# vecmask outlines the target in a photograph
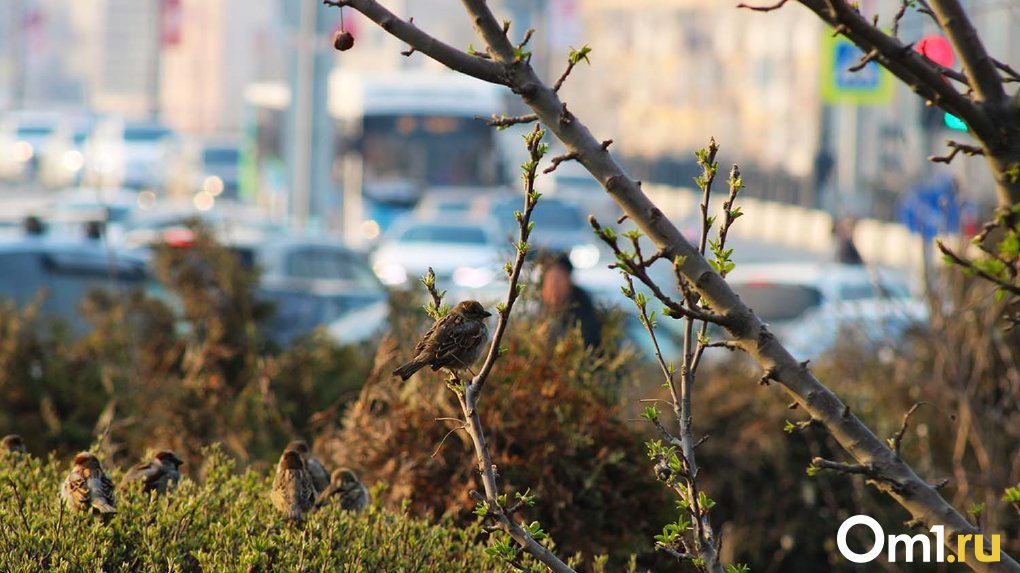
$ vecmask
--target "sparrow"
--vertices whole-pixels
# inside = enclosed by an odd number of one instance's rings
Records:
[[[271,498],[275,507],[290,519],[299,521],[304,519],[305,514],[312,509],[315,499],[315,491],[310,477],[303,461],[299,453],[295,451],[285,451],[281,457],[276,472],[272,486]]]
[[[0,449],[5,452],[26,454],[27,450],[26,446],[21,436],[16,434],[11,434],[4,436],[0,442]]]
[[[316,501],[316,507],[322,507],[335,500],[339,500],[340,506],[343,510],[359,513],[367,507],[370,502],[370,495],[367,489],[358,479],[355,473],[346,467],[334,471],[329,486],[318,497]]]
[[[155,491],[159,494],[164,494],[175,488],[180,479],[179,467],[184,463],[173,451],[167,450],[158,451],[151,462],[137,464],[128,470],[120,485],[121,489],[126,488],[137,482],[142,482],[142,491],[146,492]]]
[[[284,451],[294,451],[298,453],[304,462],[316,493],[317,494],[327,488],[330,482],[330,475],[323,464],[315,457],[311,453],[308,444],[302,440],[294,440],[288,444]]]
[[[72,469],[62,484],[61,496],[66,504],[74,511],[82,512],[90,510],[94,513],[107,514],[115,514],[114,485],[104,472],[97,457],[88,452],[81,452],[75,456]]]
[[[405,381],[422,368],[429,366],[435,371],[443,367],[453,370],[468,368],[477,360],[488,336],[485,319],[492,314],[485,310],[479,302],[471,300],[461,302],[446,315],[437,320],[415,347],[415,358],[393,371],[393,375],[398,376]]]

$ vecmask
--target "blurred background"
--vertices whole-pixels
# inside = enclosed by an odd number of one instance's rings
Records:
[[[446,71],[422,55],[401,56],[404,47],[351,9],[343,12],[343,28],[355,36],[355,48],[339,53],[332,47],[341,12],[312,0],[3,0],[0,4],[0,384],[0,433],[20,430],[33,450],[72,452],[102,433],[107,456],[125,462],[157,443],[172,446],[193,462],[211,440],[239,459],[266,466],[292,437],[305,435],[328,460],[392,485],[387,503],[414,498],[414,512],[472,520],[468,496],[450,496],[449,484],[471,479],[469,448],[451,447],[424,463],[406,452],[431,452],[448,429],[435,422],[435,409],[455,407],[440,383],[402,391],[380,382],[424,327],[416,282],[430,265],[451,302],[470,296],[493,305],[506,289],[502,266],[511,254],[527,125],[496,131],[479,119],[527,111],[509,91]],[[905,410],[922,397],[938,406],[920,413],[919,440],[903,446],[931,478],[954,476],[947,494],[960,507],[985,503],[987,524],[1016,533],[1017,517],[996,512],[1002,489],[1018,480],[1020,339],[996,329],[998,311],[987,287],[940,269],[929,248],[936,235],[966,241],[994,207],[994,189],[984,161],[959,158],[949,166],[926,160],[943,152],[946,138],[968,141],[965,125],[924,103],[875,64],[847,73],[861,54],[798,5],[766,14],[738,10],[730,0],[497,0],[490,3],[517,39],[533,27],[532,64],[550,82],[561,74],[571,49],[589,44],[592,63],[575,69],[560,94],[599,139],[613,138],[613,150],[661,208],[693,241],[701,234],[694,152],[716,137],[722,169],[739,162],[747,188],[730,241],[737,266],[729,282],[800,359],[808,359],[881,435],[893,435]],[[569,161],[538,181],[535,242],[542,251],[564,253],[601,314],[601,351],[577,343],[535,344],[544,316],[538,290],[523,305],[499,402],[513,405],[485,422],[532,445],[496,441],[497,454],[523,489],[584,491],[593,501],[586,513],[550,502],[542,519],[568,550],[647,554],[649,538],[667,518],[654,511],[618,545],[616,523],[664,502],[642,461],[636,399],[659,393],[650,343],[608,263],[615,257],[588,230],[589,213],[612,225],[620,211],[581,167]],[[718,497],[731,557],[777,571],[841,570],[832,543],[837,517],[867,510],[889,524],[903,519],[869,491],[833,477],[805,484],[803,467],[812,456],[834,451],[825,435],[784,436],[785,402],[728,390],[758,377],[723,353],[710,355],[705,388],[705,468],[730,467],[736,451],[746,463],[732,473],[705,476]],[[1020,7],[1010,0],[968,0],[965,4],[990,52],[1006,62],[1020,61]],[[382,3],[459,49],[480,45],[457,0]],[[954,66],[953,52],[929,20],[911,12],[900,25],[900,37],[945,66]],[[565,434],[535,426],[530,383],[577,405]],[[680,346],[681,322],[660,320],[660,345],[673,357]],[[889,20],[900,5],[894,0],[860,0],[861,11]],[[775,516],[799,513],[788,532],[773,527]],[[671,267],[657,263],[651,274],[670,285]],[[566,475],[557,464],[568,447],[574,454]],[[602,471],[620,482],[591,482]]]
[[[340,11],[310,2],[271,0],[8,0],[0,10],[0,197],[7,234],[22,234],[26,217],[38,217],[47,236],[91,236],[103,239],[105,249],[143,250],[186,217],[197,215],[216,222],[221,235],[278,276],[279,299],[288,279],[350,279],[363,291],[373,289],[369,276],[342,276],[317,262],[345,249],[367,256],[381,283],[400,286],[425,270],[419,252],[453,248],[445,277],[470,290],[491,285],[493,251],[504,246],[506,215],[513,212],[522,127],[495,132],[476,118],[524,111],[509,91],[453,74],[419,54],[404,57],[400,45],[354,11],[347,10],[345,28],[356,37],[357,49],[341,53],[332,49],[332,35],[341,28]],[[697,200],[689,187],[698,170],[692,155],[713,134],[722,144],[721,162],[741,164],[756,222],[738,230],[753,246],[737,252],[754,261],[775,251],[753,245],[784,246],[779,258],[829,259],[849,236],[866,262],[915,272],[925,264],[924,241],[939,233],[973,233],[995,199],[982,161],[958,161],[949,167],[928,162],[948,137],[968,138],[959,121],[922,103],[873,63],[857,74],[845,72],[860,53],[832,35],[810,12],[795,7],[766,15],[736,9],[727,2],[674,1],[649,5],[625,2],[504,0],[493,6],[513,21],[516,34],[535,27],[532,64],[548,79],[558,77],[570,48],[590,44],[597,65],[579,67],[563,90],[565,99],[599,137],[613,137],[615,150],[671,216],[688,228]],[[583,220],[591,210],[608,220],[615,210],[580,167],[569,163],[539,185],[559,202],[548,206],[548,247],[569,251],[580,270],[596,267],[600,257]],[[1007,61],[1020,57],[1020,10],[1010,2],[975,0],[967,5],[991,52]],[[390,8],[455,46],[466,47],[476,40],[458,2],[441,0],[424,7],[389,1]],[[951,67],[953,52],[922,17],[908,13],[899,34]],[[259,253],[267,235],[301,238],[286,254]],[[891,18],[897,3],[868,0],[860,9]],[[580,274],[580,280],[597,289],[602,278]]]

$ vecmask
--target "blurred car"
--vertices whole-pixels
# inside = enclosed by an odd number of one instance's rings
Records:
[[[38,177],[40,183],[48,187],[57,188],[79,184],[83,179],[88,165],[87,142],[97,121],[95,115],[84,113],[69,116],[66,122],[62,122],[54,132],[40,158]]]
[[[209,196],[237,200],[239,191],[241,152],[239,140],[233,137],[217,136],[182,141],[178,154],[173,159],[171,170],[167,177],[168,194],[191,195],[198,192],[206,192]]]
[[[280,343],[287,343],[320,327],[329,326],[348,314],[386,305],[387,293],[362,255],[333,240],[296,237],[279,237],[258,244],[231,247],[262,271],[258,292],[260,297],[275,304],[275,313],[266,326],[270,338]],[[388,314],[369,316],[362,314],[358,328],[374,333],[385,324]],[[335,337],[344,342],[350,342],[353,337],[341,332]]]
[[[65,235],[69,237],[80,237],[86,224],[96,222],[101,224],[108,238],[115,243],[119,243],[124,231],[124,226],[137,210],[151,208],[154,197],[134,190],[121,188],[113,189],[96,189],[76,187],[62,190],[55,194],[46,209],[48,214],[46,220],[51,229],[51,233]]]
[[[891,352],[901,345],[904,334],[912,328],[919,328],[928,323],[929,313],[923,301],[908,299],[859,299],[827,303],[807,311],[799,318],[789,323],[784,331],[784,344],[789,352],[798,360],[814,359],[826,352],[835,349],[841,341],[849,342],[869,352],[873,351],[880,360],[886,360],[892,356]]]
[[[483,289],[494,285],[502,276],[499,244],[494,231],[495,223],[490,221],[470,222],[455,222],[442,219],[427,219],[407,218],[398,223],[385,235],[378,248],[371,257],[373,269],[384,285],[391,286],[401,286],[414,281],[432,267],[441,286],[445,284],[467,290]]]
[[[89,183],[102,186],[121,186],[141,189],[152,188],[160,189],[165,186],[168,165],[172,163],[178,151],[177,135],[170,128],[157,122],[131,122],[116,118],[110,118],[98,124],[88,142],[89,170]]]
[[[820,306],[849,301],[872,299],[886,299],[907,301],[911,299],[909,284],[905,278],[888,271],[856,265],[846,265],[831,263],[751,263],[738,265],[727,277],[727,282],[745,304],[755,312],[762,321],[767,323],[779,339],[784,339],[788,326],[807,312]]]
[[[531,245],[538,250],[567,253],[575,269],[588,269],[596,266],[603,257],[595,236],[582,210],[573,204],[553,197],[542,197],[532,212],[531,221],[536,224],[530,238]],[[514,212],[524,210],[523,197],[510,197],[494,201],[489,208],[489,216],[498,224],[500,239],[516,241],[519,233],[519,228]]]
[[[45,153],[52,137],[62,120],[61,114],[53,112],[19,111],[5,115],[0,121],[0,179],[13,180],[27,180],[33,178],[37,173],[40,159]]]
[[[117,290],[133,288],[156,289],[147,272],[145,259],[126,253],[109,250],[102,243],[94,241],[57,241],[34,237],[11,241],[0,242],[0,299],[12,301],[20,306],[30,303],[41,291],[46,294],[40,308],[41,315],[64,318],[69,321],[75,331],[81,333],[88,328],[79,315],[79,305],[84,295],[93,289],[104,288]]]
[[[287,230],[281,225],[269,219],[264,212],[256,208],[227,200],[215,200],[210,203],[167,198],[150,191],[143,191],[138,194],[141,208],[133,211],[123,224],[123,232],[117,241],[126,248],[143,249],[164,240],[167,234],[186,230],[189,220],[197,218],[211,226],[219,240],[226,244],[251,244],[285,236]]]

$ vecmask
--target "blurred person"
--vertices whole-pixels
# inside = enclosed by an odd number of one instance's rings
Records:
[[[86,222],[84,226],[84,232],[87,240],[97,241],[102,239],[104,224],[99,221],[92,220]]]
[[[582,337],[585,345],[598,348],[601,343],[601,323],[590,297],[586,291],[572,282],[573,265],[566,254],[559,254],[546,263],[541,276],[541,299],[543,308],[555,314],[556,322],[551,334],[554,339],[558,339],[579,324]]]
[[[833,232],[836,242],[836,258],[839,263],[853,265],[864,265],[863,260],[853,240],[853,231],[856,223],[851,217],[844,217],[834,223]]]
[[[42,236],[45,232],[45,227],[41,219],[34,215],[29,215],[23,221],[23,229],[26,236],[33,237],[37,237]]]

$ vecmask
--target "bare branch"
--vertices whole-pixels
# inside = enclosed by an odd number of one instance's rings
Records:
[[[901,426],[898,432],[893,436],[892,440],[893,449],[896,453],[897,457],[901,455],[901,441],[906,432],[911,417],[919,407],[925,404],[925,402],[917,402],[910,408],[904,416]]]
[[[930,156],[928,159],[933,162],[949,164],[955,157],[959,153],[963,153],[968,156],[976,156],[986,154],[982,148],[949,140],[946,145],[952,150],[947,155],[943,156]]]
[[[952,45],[962,64],[967,77],[971,79],[971,86],[980,101],[996,103],[1006,100],[1006,94],[994,62],[988,54],[969,18],[957,0],[929,0],[930,7],[936,19]]]
[[[743,8],[748,9],[753,11],[764,12],[768,12],[780,9],[789,1],[787,0],[779,0],[778,2],[772,5],[766,6],[759,6],[749,5],[741,3],[736,6],[739,8]]]
[[[410,23],[401,19],[374,0],[322,0],[325,5],[340,7],[348,6],[360,12],[395,37],[405,42],[412,48],[430,57],[456,71],[496,84],[505,84],[506,80],[504,76],[502,66],[459,50],[429,35]]]
[[[532,114],[525,114],[527,115],[515,116],[508,116],[504,115],[496,116],[494,114],[491,118],[485,119],[487,125],[491,127],[504,128],[520,124],[528,124],[536,122],[538,119],[536,115]],[[476,119],[484,119],[480,117],[476,117]]]
[[[563,154],[553,157],[551,161],[551,165],[543,170],[543,174],[549,174],[553,172],[558,167],[560,163],[571,160],[577,160],[577,154],[572,152],[568,152]]]
[[[944,81],[940,70],[929,60],[895,38],[888,35],[870,22],[844,0],[797,0],[802,4],[813,11],[842,34],[867,51],[878,50],[876,61],[902,80],[914,91],[926,100],[930,100],[962,119],[981,136],[991,136],[995,131],[995,126],[974,102],[965,97]]]

